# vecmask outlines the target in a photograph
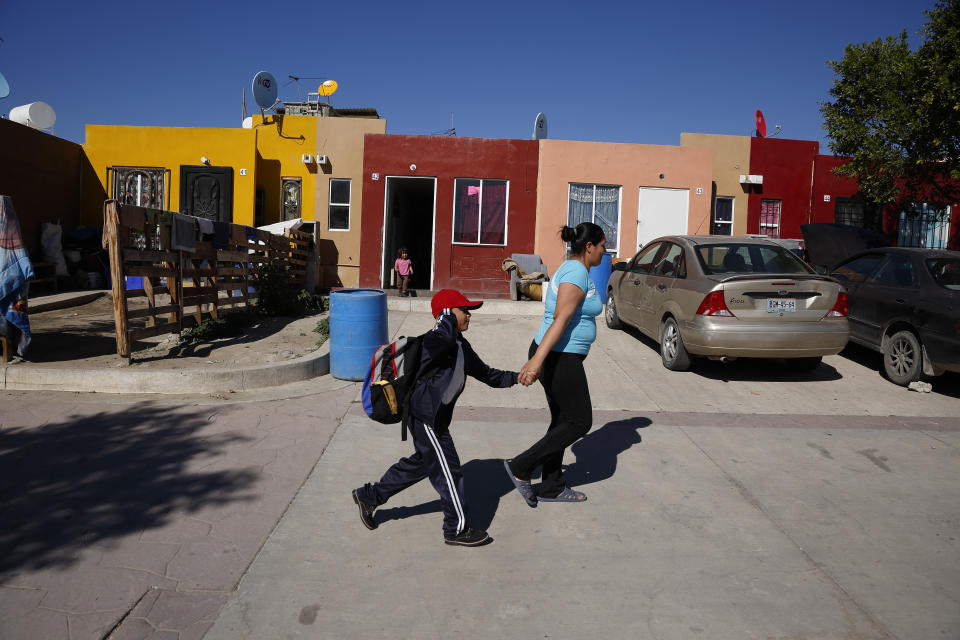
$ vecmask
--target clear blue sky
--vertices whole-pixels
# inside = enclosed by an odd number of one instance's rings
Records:
[[[240,127],[242,88],[246,88],[249,109],[251,79],[258,70],[270,70],[283,86],[289,75],[335,79],[341,88],[331,99],[334,107],[375,107],[387,122],[387,133],[428,134],[450,128],[451,113],[458,136],[530,138],[537,111],[547,113],[549,138],[677,145],[682,132],[752,135],[755,109],[763,109],[770,133],[780,123],[785,138],[820,140],[822,153],[828,153],[818,103],[827,99],[833,76],[825,61],[842,57],[845,46],[908,30],[913,46],[934,0],[683,1],[489,2],[245,2],[1,0],[0,11],[0,70],[10,83],[11,95],[0,101],[0,114],[32,101],[47,101],[57,112],[55,135],[83,143],[85,124]],[[280,87],[280,99],[298,100],[296,83]],[[301,92],[314,91],[321,80],[301,80]]]

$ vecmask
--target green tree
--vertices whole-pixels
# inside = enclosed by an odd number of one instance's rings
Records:
[[[915,52],[910,49],[906,32],[867,43],[847,45],[843,59],[828,62],[836,75],[830,93],[834,101],[821,103],[824,126],[830,139],[829,147],[834,154],[851,158],[850,162],[836,169],[837,174],[855,178],[863,195],[873,202],[888,203],[908,199],[923,199],[944,203],[960,202],[960,38],[960,0],[945,0],[937,3],[932,11],[925,11],[928,21],[920,32],[922,42]]]

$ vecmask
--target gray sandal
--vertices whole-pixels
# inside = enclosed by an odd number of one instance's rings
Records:
[[[539,496],[537,497],[538,501],[547,502],[583,502],[587,500],[587,496],[582,492],[576,491],[566,486],[561,493],[554,497],[550,498]]]
[[[509,478],[517,490],[529,506],[533,508],[537,507],[537,498],[534,492],[531,484],[529,480],[521,480],[515,477],[513,474],[509,464],[510,460],[504,460],[504,466]]]

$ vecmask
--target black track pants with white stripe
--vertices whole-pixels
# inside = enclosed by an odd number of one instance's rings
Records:
[[[380,506],[394,495],[425,478],[429,478],[432,485],[439,494],[444,515],[443,532],[445,538],[455,537],[466,528],[466,505],[464,493],[464,484],[460,461],[448,428],[435,429],[414,418],[411,422],[411,431],[415,449],[413,456],[401,459],[387,470],[379,482],[367,484],[359,490],[359,498],[365,503]]]

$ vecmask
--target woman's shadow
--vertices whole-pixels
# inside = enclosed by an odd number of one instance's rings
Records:
[[[576,458],[575,462],[565,465],[565,477],[569,486],[577,487],[605,480],[613,476],[616,470],[618,454],[643,441],[638,431],[650,425],[652,421],[644,417],[635,417],[628,419],[609,422],[590,432],[569,449]],[[514,487],[506,475],[502,458],[473,459],[462,466],[468,501],[468,523],[472,528],[485,530],[489,528],[496,514],[501,498],[514,491]],[[378,509],[376,519],[378,523],[441,511],[439,499],[412,507],[402,506]]]

